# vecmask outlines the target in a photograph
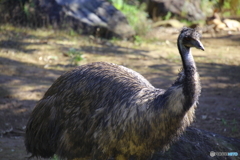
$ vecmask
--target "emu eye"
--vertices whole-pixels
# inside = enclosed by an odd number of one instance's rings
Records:
[[[188,36],[187,36],[183,39],[187,40],[191,40],[192,38]]]
[[[187,44],[194,40],[192,37],[188,36],[186,36],[185,38],[184,36],[183,43],[183,44]]]

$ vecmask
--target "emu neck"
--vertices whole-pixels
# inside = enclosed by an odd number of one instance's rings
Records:
[[[178,43],[178,47],[181,57],[184,71],[185,71],[191,68],[192,69],[196,70],[196,67],[194,59],[191,52],[191,49],[182,45],[179,45]]]
[[[200,93],[200,89],[201,89],[199,80],[197,70],[193,56],[192,56],[190,48],[184,46],[179,44],[181,42],[178,42],[178,48],[181,55],[182,62],[184,71],[184,77],[181,83],[182,83],[183,90],[183,94],[185,98],[185,103],[184,101],[183,109],[186,111],[188,111],[190,107],[195,104],[198,100],[198,97]]]

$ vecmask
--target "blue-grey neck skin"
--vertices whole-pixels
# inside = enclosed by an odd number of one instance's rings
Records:
[[[181,34],[178,39],[178,44],[177,42],[179,52],[181,56],[183,67],[184,70],[187,70],[188,68],[192,68],[196,69],[196,67],[194,59],[192,54],[191,51],[190,47],[185,47],[187,46],[182,45],[182,41],[183,37],[181,37]]]

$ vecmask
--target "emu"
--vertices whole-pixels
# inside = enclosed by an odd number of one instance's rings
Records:
[[[140,160],[147,160],[157,150],[167,150],[170,144],[176,140],[183,133],[185,129],[193,121],[195,109],[200,95],[201,88],[196,66],[191,52],[190,47],[194,47],[198,49],[205,50],[200,40],[200,35],[195,29],[187,28],[183,28],[180,33],[177,43],[178,49],[182,59],[183,69],[174,83],[166,90],[155,88],[140,74],[130,69],[115,64],[102,62],[97,62],[80,66],[72,71],[68,71],[57,79],[47,91],[43,97],[36,105],[31,115],[26,128],[25,145],[27,150],[33,156],[47,158],[51,157],[55,154],[63,159],[94,159],[101,160],[111,158],[118,160],[125,160],[133,157]]]

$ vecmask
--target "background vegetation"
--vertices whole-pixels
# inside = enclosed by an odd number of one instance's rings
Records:
[[[0,0],[0,23],[8,23],[19,26],[26,26],[34,28],[39,27],[43,27],[49,26],[49,22],[48,18],[38,11],[35,0]],[[138,35],[144,35],[150,30],[151,26],[148,17],[147,13],[145,12],[147,1],[139,0],[107,0],[111,3],[118,9],[125,14],[130,24],[135,30]],[[240,0],[201,0],[201,4],[203,12],[208,16],[212,14],[213,10],[216,9],[221,12],[223,16],[240,16]],[[169,19],[171,12],[165,17],[162,19]]]

